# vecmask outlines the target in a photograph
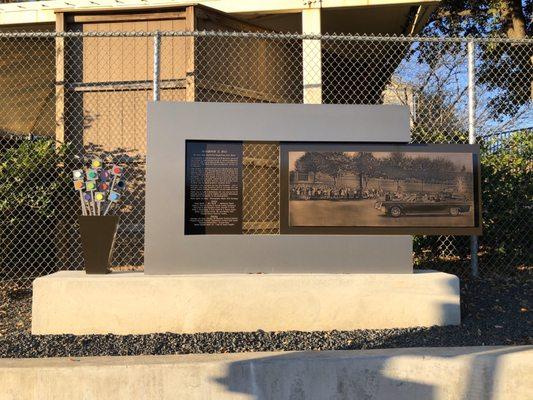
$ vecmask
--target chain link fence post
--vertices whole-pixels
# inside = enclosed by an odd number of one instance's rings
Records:
[[[160,82],[160,59],[161,39],[161,35],[160,31],[156,31],[153,38],[153,101],[159,101],[160,99],[159,80]]]
[[[475,42],[471,37],[468,41],[468,96],[469,144],[475,144],[476,142],[475,131],[476,125],[475,106],[476,108],[475,99]],[[471,273],[472,277],[476,277],[479,275],[478,264],[478,237],[473,235],[470,238],[471,269]]]
[[[306,39],[302,40],[303,84],[303,103],[308,104],[321,104],[323,99],[322,86],[322,37],[314,40]],[[302,29],[304,34],[320,35],[321,31],[321,8],[309,8],[302,11]]]

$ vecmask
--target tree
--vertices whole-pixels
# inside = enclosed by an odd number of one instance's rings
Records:
[[[345,153],[341,152],[328,152],[324,154],[324,161],[321,167],[320,171],[332,177],[334,181],[334,185],[337,185],[337,180],[344,172],[348,170],[351,161]]]
[[[533,5],[533,0],[442,0],[433,16],[424,33],[439,33],[446,36],[478,36],[483,37],[499,35],[514,39],[522,39],[531,35],[533,27],[531,21]]]
[[[359,180],[359,188],[362,192],[364,178],[373,175],[375,171],[378,164],[378,160],[374,157],[372,153],[368,152],[359,152],[356,156],[351,159],[350,166],[358,172]]]
[[[411,160],[405,156],[405,154],[401,152],[391,152],[389,156],[381,161],[382,168],[387,178],[397,180],[399,180],[407,178],[405,171],[411,167]]]
[[[409,175],[422,182],[422,192],[424,189],[424,183],[443,183],[452,181],[458,172],[456,167],[451,161],[441,157],[436,158],[422,157],[417,157],[412,159]]]
[[[456,109],[457,105],[464,98],[465,94],[462,90],[455,91],[443,89],[436,85],[437,87],[426,88],[417,92],[417,105],[416,116],[411,131],[412,141],[418,143],[463,143],[468,142],[468,130],[465,119],[460,118]]]
[[[427,157],[418,157],[413,159],[411,165],[410,176],[422,182],[422,187],[421,191],[425,190],[424,189],[424,183],[428,181],[431,177],[432,172],[434,171],[433,164],[431,159]]]
[[[306,152],[303,156],[298,159],[295,164],[296,171],[303,173],[313,173],[313,183],[317,182],[316,181],[316,175],[320,170],[323,166],[324,162],[324,158],[323,153],[317,152]]]
[[[532,16],[533,0],[442,0],[431,20],[422,33],[431,36],[447,36],[506,37],[512,39],[521,39],[530,38],[533,32]],[[477,54],[480,62],[477,66],[477,82],[496,94],[487,102],[488,109],[498,118],[513,116],[533,98],[533,52],[530,44],[523,42],[491,42],[477,45]],[[431,64],[440,47],[446,46],[448,51],[463,52],[465,47],[460,44],[425,43],[421,47],[421,61]]]

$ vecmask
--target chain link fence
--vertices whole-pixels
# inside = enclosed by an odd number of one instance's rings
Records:
[[[65,33],[0,33],[0,280],[26,280],[63,269],[80,269],[82,261],[76,218],[81,213],[69,172],[95,153],[126,167],[129,187],[121,208],[121,219],[113,264],[117,269],[142,269],[144,233],[144,181],[146,162],[146,103],[155,98],[164,101],[366,104],[400,104],[409,107],[412,142],[467,143],[475,138],[482,146],[484,219],[485,229],[475,253],[479,259],[479,274],[529,273],[531,266],[531,192],[533,108],[532,104],[533,60],[533,39],[523,40],[324,35],[320,36],[233,32],[73,32]],[[279,185],[278,146],[274,143],[246,143],[244,147],[243,192],[244,234],[279,234]],[[472,263],[469,237],[428,236],[415,238],[415,260],[418,267],[449,271],[464,277],[470,273]]]

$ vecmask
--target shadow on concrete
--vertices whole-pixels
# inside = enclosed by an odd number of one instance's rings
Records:
[[[400,400],[453,398],[462,399],[494,399],[494,390],[498,382],[498,363],[503,355],[525,350],[520,348],[497,348],[469,347],[467,348],[425,348],[348,351],[298,352],[260,357],[253,357],[232,363],[229,367],[226,375],[215,380],[229,393],[247,394],[250,399],[262,400],[269,399],[311,400],[336,399],[369,399]]]

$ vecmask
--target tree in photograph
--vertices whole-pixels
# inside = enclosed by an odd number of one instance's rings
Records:
[[[364,180],[371,176],[373,176],[375,173],[379,163],[377,159],[373,155],[371,152],[360,152],[350,159],[350,169],[357,172],[359,180],[359,190],[363,191],[363,186]]]
[[[455,182],[456,189],[458,193],[466,193],[467,191],[467,185],[465,179],[465,168],[463,167],[460,174],[456,177]]]
[[[431,172],[430,177],[433,182],[441,183],[450,182],[454,181],[455,177],[459,171],[456,165],[451,161],[443,157],[438,157],[430,160],[430,166]]]
[[[411,165],[411,169],[409,175],[413,178],[421,182],[422,186],[420,191],[424,191],[424,185],[427,181],[431,179],[432,175],[437,172],[433,169],[434,165],[431,159],[427,157],[417,157],[412,159]]]
[[[334,181],[334,185],[337,186],[337,181],[345,172],[349,170],[351,161],[349,157],[345,153],[341,152],[328,152],[324,154],[324,161],[321,167],[320,172],[324,173],[330,176]]]
[[[300,173],[312,173],[313,177],[313,183],[315,183],[317,174],[320,170],[324,168],[324,158],[323,153],[319,152],[306,152],[303,156],[298,159],[295,164],[296,171]]]
[[[400,181],[405,180],[408,176],[408,170],[412,168],[411,165],[411,159],[405,156],[405,154],[400,152],[391,152],[388,157],[384,159],[380,162],[381,166],[381,170],[384,177],[396,181],[396,190],[399,191],[400,189]]]
[[[437,158],[421,157],[417,157],[412,159],[411,168],[411,176],[422,183],[421,191],[424,191],[424,185],[428,183],[447,183],[452,182],[456,173],[456,167],[451,161],[441,157]]]
[[[392,152],[389,157],[389,158],[385,160],[391,165],[399,170],[405,170],[410,168],[412,163],[412,160],[408,158],[405,154],[406,153],[398,152]]]

